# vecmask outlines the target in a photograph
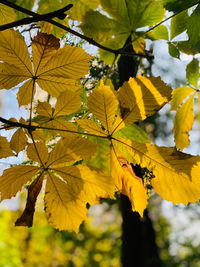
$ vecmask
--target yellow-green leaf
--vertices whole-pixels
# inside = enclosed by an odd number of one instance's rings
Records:
[[[93,113],[101,122],[103,126],[107,131],[108,134],[111,133],[113,121],[119,104],[116,96],[109,86],[106,86],[101,82],[100,86],[95,89],[90,95],[88,99],[88,106],[89,108]]]
[[[40,100],[37,106],[36,110],[39,115],[51,118],[52,116],[52,110],[51,105],[47,102],[40,102]]]
[[[66,90],[66,91],[60,94],[57,100],[56,107],[55,105],[54,117],[56,117],[64,115],[68,115],[73,113],[80,109],[81,105],[80,93],[79,92],[75,92],[69,89]]]
[[[15,21],[15,13],[13,9],[3,4],[0,4],[0,25],[2,25]]]
[[[144,37],[140,37],[139,35],[133,34],[132,33],[131,37],[133,49],[135,52],[136,53],[145,54],[145,51],[146,43],[144,39]]]
[[[36,87],[34,82],[32,79],[27,81],[19,88],[18,94],[17,92],[17,97],[19,106],[26,105],[27,105],[34,99],[32,99],[35,93],[35,89]]]
[[[62,181],[52,173],[48,172],[45,197],[45,209],[48,221],[54,227],[60,230],[72,230],[78,233],[79,226],[86,217],[87,210],[86,208],[86,204],[79,200],[66,182]]]
[[[99,7],[100,1],[98,0],[92,0],[88,1],[82,0],[74,0],[73,3],[73,8],[72,8],[68,11],[70,18],[74,19],[75,20],[81,21],[83,16],[87,11],[91,9],[94,10]],[[70,0],[68,0],[68,3],[71,3]]]
[[[170,39],[172,39],[186,30],[187,26],[188,18],[189,18],[188,14],[188,10],[184,10],[178,14],[171,19],[170,32]]]
[[[174,122],[174,126],[173,131],[175,135],[175,137],[174,135],[176,147],[178,148],[182,151],[185,147],[188,147],[190,143],[189,136],[189,132],[191,129],[194,122],[194,113],[193,108],[194,98],[194,94],[193,94],[184,102],[178,110],[175,117]]]
[[[162,198],[166,200],[171,201],[175,204],[182,203],[185,205],[189,203],[194,203],[199,200],[200,196],[200,180],[199,175],[200,161],[200,157],[196,156],[193,156],[180,152],[173,148],[159,147],[155,145],[143,144],[132,141],[132,144],[127,140],[120,140],[121,144],[127,148],[132,155],[137,164],[147,168],[153,172],[153,178],[151,179],[151,183],[155,190]]]
[[[24,132],[20,127],[13,135],[10,142],[10,146],[12,150],[14,150],[17,154],[24,149],[27,144],[27,138]]]
[[[130,78],[128,82],[124,82],[124,84],[119,88],[118,92],[118,96],[120,104],[122,115],[123,120],[125,124],[129,124],[139,120],[143,120],[147,117],[153,115],[157,111],[170,100],[171,96],[171,89],[158,77],[153,77],[149,78],[142,76],[137,76],[137,78]]]
[[[16,195],[17,192],[20,191],[23,185],[33,178],[33,177],[39,170],[39,168],[35,166],[28,166],[18,165],[20,166],[15,166],[11,168],[4,170],[3,174],[4,175],[0,176],[0,184],[1,200],[10,198]]]
[[[97,203],[100,197],[106,197],[110,196],[112,198],[114,195],[114,186],[113,182],[112,177],[109,176],[104,172],[95,168],[84,166],[86,165],[79,165],[75,166],[70,166],[54,169],[53,170],[58,174],[66,181],[70,189],[74,194],[76,198],[81,200],[84,203],[88,202],[89,204],[93,204]]]
[[[4,137],[0,136],[0,158],[5,158],[10,156],[14,156],[14,154],[11,149],[10,145],[6,138],[7,137]]]
[[[157,40],[161,39],[168,40],[169,38],[168,30],[166,26],[162,25],[160,25],[147,34],[148,38],[152,39],[153,40]]]
[[[22,70],[18,68],[13,65],[5,63],[0,63],[0,89],[9,89],[13,87],[22,82],[28,78],[26,75],[23,75]]]
[[[50,154],[49,157],[47,164],[47,165],[52,167],[54,166],[68,161],[72,161],[90,158],[95,152],[97,146],[87,139],[85,138],[76,137],[74,138],[65,138],[60,140],[53,149]]]
[[[193,88],[189,87],[179,87],[175,89],[172,92],[171,109],[172,110],[177,110],[180,105],[182,104],[183,100],[191,94],[195,92],[195,90]]]
[[[89,119],[80,119],[75,121],[79,124],[78,125],[82,128],[89,133],[99,136],[107,136],[106,132],[101,128],[100,127],[98,124],[93,121]]]
[[[40,87],[41,88],[47,92],[52,96],[57,97],[63,92],[67,89],[69,88],[74,91],[75,91],[80,87],[81,87],[79,83],[75,80],[73,79],[69,79],[63,76],[62,78],[62,73],[56,75],[60,75],[61,76],[48,75],[48,73],[47,71],[46,75],[39,76],[37,79],[37,83]]]
[[[55,38],[53,35],[49,34],[42,33],[38,32],[37,37],[36,35],[32,42],[33,58],[33,64],[35,75],[36,76],[40,74],[43,68],[48,61],[56,52],[60,46],[60,44],[59,39]]]
[[[91,58],[82,48],[68,45],[65,46],[65,47],[58,49],[56,53],[47,61],[43,68],[38,70],[37,75],[37,82],[42,89],[45,90],[54,96],[58,96],[62,92],[69,88],[70,85],[74,86],[70,89],[78,88],[77,87],[74,80],[83,77],[88,72],[89,68],[89,62]]]
[[[120,163],[118,159],[118,157],[122,156],[122,154],[118,152],[114,146],[112,146],[111,149],[110,160],[111,170],[111,174],[113,178],[114,183],[118,190],[121,191],[123,186],[121,177],[122,178],[124,174],[123,169],[121,167]]]
[[[39,163],[40,165],[42,160],[43,165],[45,165],[45,164],[48,160],[49,155],[48,154],[48,150],[46,145],[42,142],[37,142],[36,144],[35,142],[35,146],[33,143],[28,145],[27,152],[27,154],[28,158]]]
[[[194,58],[193,59],[187,66],[186,69],[186,76],[188,81],[190,85],[195,86],[193,87],[198,88],[198,81],[200,77],[199,68],[199,60]]]
[[[122,189],[122,193],[128,196],[131,202],[133,211],[137,211],[140,215],[142,217],[143,217],[143,213],[145,209],[147,206],[147,198],[148,198],[146,189],[144,186],[141,178],[136,176],[132,167],[131,164],[129,164],[125,158],[119,158],[118,156],[118,160],[120,164],[123,171],[123,176],[121,177],[123,186]]]
[[[140,216],[143,217],[143,212],[147,205],[147,193],[141,179],[135,175],[130,164],[127,161],[122,154],[113,143],[113,145],[111,148],[111,172],[114,182],[115,185],[119,191],[128,196],[131,202],[132,206],[132,210],[135,211],[139,212]]]
[[[78,131],[77,132],[77,127],[71,122],[66,121],[61,119],[57,119],[56,118],[52,119],[51,121],[51,119],[44,125],[43,126],[47,128],[49,133],[54,137],[59,134],[63,137],[70,138],[70,137],[74,137]]]
[[[6,63],[14,65],[15,67],[20,69],[22,74],[31,77],[32,75],[32,67],[29,53],[23,36],[17,31],[15,31],[11,29],[11,30],[0,31],[0,60],[4,61]]]

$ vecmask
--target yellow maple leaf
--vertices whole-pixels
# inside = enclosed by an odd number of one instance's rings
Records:
[[[33,66],[32,65],[29,53],[23,37],[18,31],[11,30],[0,32],[0,60],[4,62],[0,64],[0,89],[9,89],[23,82],[25,82],[20,88],[17,96],[19,105],[26,105],[32,102],[36,87],[36,83],[44,90],[53,96],[58,97],[60,93],[70,88],[74,92],[79,86],[77,79],[81,78],[88,72],[89,66],[89,60],[92,58],[86,54],[82,48],[68,45],[60,49],[59,40],[54,37],[55,36],[43,33],[39,33],[33,40],[32,44]]]

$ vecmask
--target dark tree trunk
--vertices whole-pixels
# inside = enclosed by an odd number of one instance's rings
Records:
[[[131,204],[129,200],[125,195],[121,195],[121,205],[123,222],[122,225],[122,254],[121,258],[123,267],[161,267],[161,262],[159,258],[157,246],[155,242],[155,233],[152,224],[151,220],[148,215],[147,209],[144,213],[142,221],[138,213],[131,211]],[[139,64],[138,58],[134,57],[121,56],[118,62],[118,67],[120,83],[120,87],[124,81],[128,81],[130,77],[135,77],[137,73]],[[133,168],[137,176],[141,177],[141,171],[139,165]],[[132,46],[127,47],[127,51],[133,52]],[[130,43],[130,38],[126,41]]]

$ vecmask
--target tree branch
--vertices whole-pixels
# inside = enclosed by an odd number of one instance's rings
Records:
[[[0,122],[4,123],[7,125],[3,129],[11,127],[17,127],[27,129],[29,132],[34,131],[37,129],[51,130],[55,131],[59,132],[57,131],[72,133],[81,135],[92,136],[101,138],[106,139],[108,139],[108,137],[107,135],[103,136],[101,136],[84,132],[73,131],[71,130],[55,128],[48,127],[42,126],[31,125],[22,123],[9,120],[8,120],[4,118],[0,117]]]
[[[23,13],[32,16],[27,18],[26,18],[10,23],[3,25],[0,26],[0,31],[23,25],[26,25],[35,22],[42,21],[46,21],[80,38],[85,40],[89,43],[99,48],[112,53],[116,55],[133,56],[137,56],[146,58],[147,57],[153,57],[152,55],[148,55],[139,53],[127,53],[120,49],[115,50],[104,46],[98,43],[91,38],[84,35],[76,31],[72,30],[72,29],[57,22],[52,19],[54,17],[60,17],[61,13],[63,16],[63,10],[70,9],[73,5],[69,5],[59,10],[41,15],[21,7],[7,0],[0,0],[0,3],[15,9]]]

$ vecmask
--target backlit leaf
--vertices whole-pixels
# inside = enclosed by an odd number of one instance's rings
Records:
[[[109,176],[104,172],[94,168],[89,167],[82,165],[78,165],[76,166],[71,166],[54,169],[54,171],[62,177],[67,183],[69,187],[71,192],[73,192],[74,196],[76,196],[75,198],[79,199],[84,202],[83,203],[87,202],[92,205],[93,204],[97,203],[100,197],[105,197],[109,196],[112,198],[114,194],[114,187],[112,179],[113,178]]]
[[[72,8],[68,11],[69,17],[75,20],[81,21],[82,20],[82,16],[89,10],[91,9],[94,10],[99,6],[100,2],[100,0],[92,0],[88,1],[82,0],[74,0],[73,3],[73,8]],[[70,2],[72,1],[68,0],[68,3],[72,3]]]
[[[37,106],[36,110],[39,115],[51,118],[52,116],[52,108],[50,104],[46,102],[40,102],[40,100]]]
[[[142,128],[135,124],[131,124],[126,126],[119,131],[116,132],[112,135],[116,138],[123,138],[132,140],[143,143],[150,143],[150,138],[149,138],[147,133],[143,130],[142,129]]]
[[[11,22],[15,21],[15,13],[13,9],[3,4],[0,4],[0,25],[6,24]]]
[[[172,92],[171,109],[172,110],[177,110],[180,105],[182,104],[183,100],[189,96],[191,94],[195,92],[195,90],[193,88],[189,87],[179,87],[175,89]]]
[[[128,196],[131,202],[133,211],[137,211],[140,215],[142,217],[143,217],[143,213],[145,209],[147,206],[147,192],[143,184],[142,179],[136,176],[131,165],[129,164],[125,158],[118,158],[118,160],[120,164],[123,171],[123,176],[121,177],[123,186],[122,189],[122,193],[127,196]]]
[[[76,121],[81,127],[82,128],[89,133],[99,136],[107,136],[106,132],[102,130],[98,124],[91,120],[87,119],[78,119],[80,120],[76,120]]]
[[[171,19],[170,32],[170,39],[172,39],[186,30],[187,28],[188,15],[188,11],[186,10],[178,14]]]
[[[24,149],[27,144],[27,138],[24,132],[20,127],[13,135],[10,142],[10,146],[17,154]]]
[[[10,156],[14,156],[14,154],[11,149],[10,145],[6,138],[7,137],[4,137],[0,136],[0,158],[5,158]]]
[[[193,58],[193,60],[187,65],[186,72],[186,76],[188,81],[190,85],[195,86],[193,87],[198,88],[198,81],[200,76],[199,71],[199,63],[198,59]]]
[[[169,11],[178,12],[184,10],[193,5],[198,1],[195,0],[186,0],[188,1],[182,0],[175,0],[177,1],[171,0],[162,0],[162,1],[164,5]]]
[[[49,34],[41,33],[39,32],[35,37],[32,42],[33,58],[33,63],[34,71],[36,76],[39,75],[45,65],[48,61],[56,52],[59,49],[60,45],[59,39],[55,38],[53,35]]]
[[[9,29],[10,30],[1,31],[0,34],[0,60],[4,61],[6,63],[14,65],[16,68],[20,69],[23,76],[27,75],[25,76],[31,77],[32,75],[32,69],[30,57],[24,38],[18,31],[11,30]]]
[[[24,81],[24,80],[28,78],[28,76],[23,75],[21,69],[19,69],[13,65],[5,63],[0,63],[0,89],[9,89]]]
[[[38,142],[34,144],[29,144],[27,150],[27,154],[28,158],[39,163],[40,164],[41,164],[41,160],[44,165],[47,161],[49,156],[48,153],[47,145],[46,147],[45,144],[41,142]]]
[[[53,96],[58,96],[62,92],[63,92],[70,87],[72,89],[77,89],[76,83],[74,80],[84,76],[88,72],[89,68],[89,60],[92,58],[86,54],[82,48],[68,45],[65,46],[65,47],[58,49],[56,53],[48,60],[42,69],[38,70],[37,75],[37,82],[39,86]]]
[[[36,89],[34,81],[32,79],[27,81],[19,88],[18,94],[17,92],[17,97],[19,105],[20,106],[24,105],[28,105],[33,99],[33,97],[35,93],[35,87]]]
[[[180,52],[178,48],[172,43],[168,43],[168,51],[170,55],[171,56],[175,58],[178,58],[179,60],[180,56]]]
[[[75,92],[69,89],[66,90],[66,91],[60,94],[57,100],[56,106],[55,107],[54,116],[58,116],[67,115],[71,114],[75,112],[79,109],[80,109],[81,105],[80,93],[79,92]]]
[[[71,138],[61,139],[56,145],[51,152],[48,160],[47,165],[52,167],[53,166],[68,161],[72,161],[90,158],[95,152],[97,146],[87,139],[78,137],[79,138]]]
[[[82,21],[81,28],[84,34],[92,38],[96,41],[112,49],[119,49],[123,47],[127,40],[130,35],[135,35],[137,28],[148,26],[151,26],[160,21],[164,16],[164,9],[161,2],[148,0],[143,1],[135,0],[137,1],[127,0],[100,0],[103,11],[106,11],[108,13],[109,17],[108,16],[96,11],[90,11],[85,14]],[[144,40],[142,37],[138,43],[137,39],[133,44],[133,48],[135,48],[136,52],[140,52],[144,53]],[[114,55],[105,51],[100,51],[100,54],[104,60],[108,63],[112,64],[114,57]]]
[[[22,186],[26,183],[33,178],[33,177],[39,170],[39,168],[35,166],[28,166],[18,165],[20,166],[15,166],[5,170],[4,171],[2,176],[0,176],[0,184],[1,200],[10,198],[16,195],[17,192],[22,189]]]
[[[34,101],[35,87],[36,83],[44,90],[48,92],[50,95],[58,97],[60,93],[68,90],[76,91],[80,86],[77,80],[87,74],[89,67],[89,61],[91,58],[82,48],[68,45],[62,48],[59,48],[59,40],[52,35],[39,32],[37,36],[34,39],[32,43],[33,69],[28,50],[23,37],[19,32],[12,30],[7,30],[0,33],[0,60],[5,63],[0,63],[0,89],[4,88],[9,89],[24,81],[26,81],[20,88],[17,96],[19,104],[19,106],[28,104]]]
[[[148,38],[152,39],[153,40],[158,40],[160,39],[169,40],[169,36],[167,27],[163,25],[159,25],[159,27],[156,27],[154,30],[147,34]]]
[[[123,120],[126,124],[130,124],[134,122],[139,120],[143,120],[147,117],[152,115],[170,100],[171,95],[171,91],[169,87],[158,77],[153,77],[149,78],[142,76],[137,76],[137,78],[130,78],[128,82],[124,82],[124,84],[119,88],[118,92],[118,96],[120,104]]]
[[[47,180],[45,198],[45,209],[49,223],[54,227],[60,230],[73,230],[78,233],[79,226],[86,217],[87,210],[86,208],[86,204],[78,199],[76,197],[71,189],[66,182],[62,181],[52,173],[48,172],[48,176]]]
[[[190,41],[194,44],[199,43],[200,35],[199,29],[200,25],[200,6],[198,5],[194,11],[188,19],[187,24],[187,31],[189,38]]]
[[[88,106],[89,108],[93,113],[101,122],[103,126],[106,130],[108,134],[111,133],[112,126],[117,109],[119,104],[116,96],[109,86],[105,86],[102,82],[100,86],[95,89],[90,95],[88,99]]]
[[[69,138],[71,137],[75,137],[75,136],[77,132],[77,128],[73,123],[60,119],[55,118],[55,119],[50,120],[46,123],[44,125],[48,130],[49,134],[50,132],[52,136],[55,137],[59,134],[63,137]]]
[[[193,156],[177,151],[173,148],[159,147],[154,145],[144,144],[139,143],[132,141],[132,144],[130,146],[130,142],[120,141],[124,144],[127,143],[126,148],[131,150],[130,151],[137,164],[139,164],[143,167],[147,167],[148,169],[153,171],[154,178],[151,179],[151,183],[155,190],[163,199],[171,201],[175,204],[182,203],[185,205],[189,203],[189,202],[193,203],[199,200],[200,194],[200,182],[199,175],[200,157],[196,156]]]
[[[176,147],[178,148],[182,151],[185,147],[188,147],[190,143],[189,138],[189,131],[191,130],[194,120],[194,113],[193,108],[194,98],[194,94],[193,94],[184,102],[178,110],[175,117],[174,122],[174,126],[173,131],[175,135],[175,137],[174,135]]]

